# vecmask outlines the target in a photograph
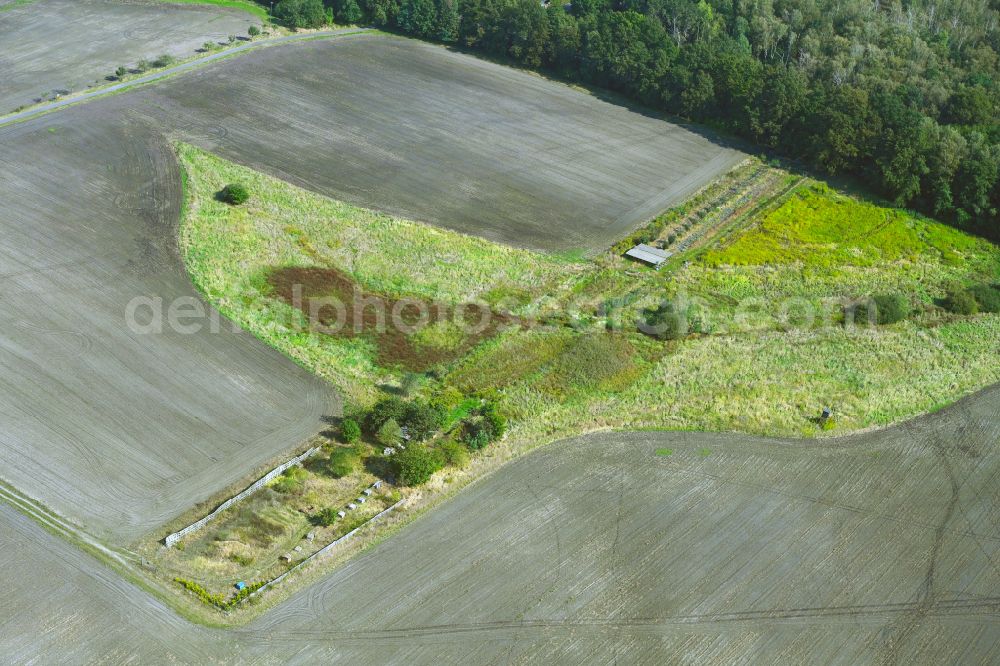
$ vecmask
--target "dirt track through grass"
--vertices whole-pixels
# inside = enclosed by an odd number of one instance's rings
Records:
[[[241,10],[203,5],[173,5],[157,2],[123,2],[119,0],[37,0],[0,13],[0,67],[4,72],[0,85],[0,115],[41,98],[47,99],[56,91],[80,92],[90,85],[107,84],[105,77],[112,75],[118,66],[132,67],[141,59],[153,59],[163,54],[179,57],[190,57],[206,41],[225,42],[231,34],[244,36],[251,24],[260,25],[259,19]]]
[[[116,659],[200,661],[310,663],[333,660],[378,663],[491,663],[517,661],[666,663],[988,663],[1000,648],[1000,567],[1000,505],[995,483],[1000,471],[1000,388],[992,387],[939,413],[887,430],[820,444],[701,433],[605,433],[554,444],[516,461],[294,597],[245,629],[223,632],[186,625],[161,606],[5,507],[0,507],[0,550],[9,599],[0,612],[0,651],[16,662],[33,658],[62,663],[111,656]]]

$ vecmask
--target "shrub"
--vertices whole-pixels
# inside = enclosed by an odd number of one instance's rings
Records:
[[[237,183],[233,183],[225,186],[219,193],[219,198],[226,203],[233,205],[240,205],[249,200],[250,196],[249,192],[244,185]]]
[[[280,493],[298,493],[303,489],[305,481],[308,477],[308,474],[304,468],[297,466],[293,466],[287,470],[275,480],[272,486],[273,490]]]
[[[952,313],[962,315],[969,315],[976,314],[979,310],[979,305],[976,298],[969,290],[957,288],[948,292],[943,302],[945,309]]]
[[[403,427],[407,428],[408,434],[415,440],[422,440],[428,438],[437,432],[443,425],[447,416],[446,412],[440,406],[419,402],[408,403],[400,422]]]
[[[164,54],[159,56],[152,62],[152,66],[157,68],[161,68],[166,67],[174,63],[175,61],[174,57],[168,54]]]
[[[248,30],[248,35],[251,39],[255,38],[261,34],[261,30],[256,26],[250,26]]]
[[[401,427],[395,419],[391,418],[383,423],[376,434],[376,438],[379,443],[387,447],[394,447],[400,444],[403,436]]]
[[[495,404],[489,402],[482,411],[484,430],[492,441],[499,439],[505,434],[507,425],[505,419],[499,412]]]
[[[358,441],[361,435],[361,430],[359,424],[354,420],[346,417],[341,424],[341,438],[345,443],[352,444]]]
[[[458,468],[464,467],[467,464],[469,456],[467,447],[461,443],[452,439],[448,439],[443,442],[438,447],[443,459],[446,464]]]
[[[851,304],[845,310],[845,320],[857,323],[870,321],[881,325],[886,325],[898,322],[906,318],[911,312],[908,300],[901,294],[894,293],[876,295],[867,300]]]
[[[338,510],[336,507],[326,507],[316,514],[313,519],[313,522],[319,526],[328,527],[333,524],[339,519]]]
[[[222,594],[213,594],[209,592],[202,586],[196,582],[177,577],[173,580],[184,587],[185,589],[194,594],[203,602],[224,610],[227,604]]]
[[[641,333],[665,340],[675,340],[685,337],[688,332],[688,328],[686,312],[680,311],[676,305],[669,301],[663,301],[658,307],[645,309],[637,326]]]
[[[360,462],[360,456],[354,448],[340,447],[331,453],[328,469],[329,473],[335,478],[341,478],[352,474],[357,468]]]
[[[464,438],[467,447],[473,450],[480,450],[486,447],[490,442],[488,434],[478,427],[478,423],[470,422],[467,426]]]
[[[138,72],[145,72],[150,69],[151,66],[148,60],[142,59],[137,62],[136,68]]]
[[[981,312],[994,313],[1000,313],[1000,285],[980,285],[969,289],[976,301]]]
[[[411,486],[419,485],[427,482],[433,474],[444,466],[444,456],[439,452],[420,445],[414,445],[394,456],[397,479],[401,484]]]
[[[494,404],[489,403],[478,411],[474,418],[467,421],[463,430],[463,440],[470,449],[479,450],[503,436],[506,431],[506,421]]]
[[[228,610],[240,603],[252,594],[262,588],[267,583],[264,581],[259,581],[248,585],[228,600],[225,599],[222,594],[214,594],[209,592],[201,585],[193,581],[177,577],[173,580],[182,586],[187,590],[195,595],[206,604],[214,606],[222,610]]]
[[[121,79],[127,74],[127,69],[123,66],[119,66],[115,71],[116,78]]]
[[[403,400],[395,396],[391,396],[378,401],[370,410],[365,419],[365,426],[369,433],[373,434],[377,433],[384,423],[391,419],[400,422],[406,412],[407,406]]]

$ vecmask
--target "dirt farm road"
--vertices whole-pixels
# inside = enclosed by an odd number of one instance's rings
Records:
[[[30,119],[47,113],[157,81],[204,65],[208,63],[240,54],[249,50],[263,48],[290,42],[319,39],[341,35],[366,32],[370,30],[366,28],[343,28],[335,30],[296,34],[244,43],[225,50],[207,55],[130,80],[84,93],[77,94],[55,101],[37,105],[20,112],[0,116],[0,127]]]
[[[612,663],[990,663],[1000,649],[1000,387],[993,386],[942,411],[887,430],[832,441],[810,442],[700,433],[603,433],[549,445],[514,462],[297,594],[245,628],[225,632],[187,624],[157,601],[7,506],[0,504],[0,563],[7,600],[0,610],[0,651],[10,662],[295,663]]]

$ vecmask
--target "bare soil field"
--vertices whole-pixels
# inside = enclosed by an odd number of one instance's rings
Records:
[[[128,114],[237,162],[344,201],[519,246],[554,251],[603,249],[634,227],[681,200],[739,161],[742,154],[682,127],[638,113],[529,74],[411,40],[362,35],[330,41],[303,42],[265,50],[81,110],[74,122],[89,122],[96,111],[102,116]]]
[[[0,69],[5,73],[0,82],[0,114],[51,96],[57,91],[77,92],[97,83],[106,83],[105,79],[120,65],[132,67],[141,59],[152,59],[163,54],[179,57],[190,56],[207,41],[226,41],[230,34],[245,35],[250,24],[260,24],[258,19],[240,10],[202,5],[173,5],[151,0],[36,0],[0,13]]]
[[[183,318],[182,328],[168,325],[171,303],[186,313],[203,306],[180,264],[176,244],[181,194],[180,176],[170,147],[121,117],[100,126],[63,121],[63,113],[0,130],[0,201],[0,282],[4,287],[0,305],[0,410],[4,424],[0,440],[0,477],[102,536],[118,542],[129,541],[157,527],[324,428],[322,417],[338,413],[339,403],[328,386],[274,350],[220,320],[214,332],[210,317]],[[162,299],[136,309],[135,324],[152,324],[153,308],[163,316],[162,333],[128,326],[129,303],[135,298]]]
[[[1000,388],[992,387],[938,413],[887,430],[821,443],[693,433],[606,433],[558,443],[532,453],[472,487],[245,628],[226,632],[187,626],[141,592],[7,508],[0,508],[0,547],[8,599],[0,613],[0,650],[14,662],[116,660],[316,663],[335,659],[378,663],[623,662],[634,663],[990,663],[1000,646],[1000,495]]]
[[[196,298],[175,248],[182,185],[170,142],[183,139],[313,188],[388,209],[408,211],[416,218],[514,243],[561,249],[601,246],[666,203],[700,185],[739,156],[683,129],[618,107],[533,76],[415,42],[362,36],[271,48],[141,89],[0,128],[0,264],[4,281],[0,411],[5,417],[0,475],[31,496],[116,542],[129,541],[165,522],[321,429],[320,417],[338,412],[338,403],[322,383],[247,335],[211,331],[207,323],[194,335],[165,326],[162,335],[135,334],[126,324],[129,303],[136,297],[163,299],[163,312],[180,297],[183,310]]]

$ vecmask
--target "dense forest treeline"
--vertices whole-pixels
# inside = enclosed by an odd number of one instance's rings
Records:
[[[554,0],[544,7],[538,0],[326,0],[283,0],[275,6],[275,16],[300,27],[332,17],[341,22],[363,22],[511,59],[525,67],[551,71],[562,77],[614,90],[653,108],[712,125],[829,173],[855,176],[887,199],[996,238],[1000,235],[1000,123],[998,119],[1000,96],[1000,0],[603,0],[577,0],[565,6]]]

